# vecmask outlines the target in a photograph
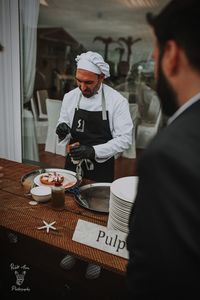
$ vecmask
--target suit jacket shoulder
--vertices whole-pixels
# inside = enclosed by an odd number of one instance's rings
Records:
[[[129,232],[127,240],[128,249],[130,258],[127,269],[127,276],[129,289],[132,296],[152,296],[159,295],[158,299],[165,299],[162,297],[169,295],[177,295],[181,297],[196,291],[200,297],[200,292],[198,286],[198,278],[200,278],[200,254],[199,250],[200,240],[200,128],[200,100],[187,109],[175,120],[158,134],[149,146],[144,152],[140,159],[138,166],[139,181],[137,194],[134,205],[131,212],[129,222]]]

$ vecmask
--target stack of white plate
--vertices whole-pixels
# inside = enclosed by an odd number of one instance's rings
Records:
[[[110,230],[111,229],[119,230],[125,233],[128,233],[128,225],[129,217],[135,198],[137,191],[138,177],[136,176],[130,176],[128,177],[123,177],[116,180],[111,184],[110,193],[109,212],[109,216],[107,226]]]

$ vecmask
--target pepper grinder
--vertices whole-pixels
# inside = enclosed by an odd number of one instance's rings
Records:
[[[67,147],[67,153],[71,153],[70,152],[72,148],[80,146],[80,143],[78,142],[76,142],[72,144],[68,144]],[[74,160],[71,156],[71,159],[72,163],[76,165],[80,163],[80,161],[78,161]]]

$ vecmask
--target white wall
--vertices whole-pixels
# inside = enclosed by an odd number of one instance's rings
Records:
[[[0,157],[21,162],[22,160],[21,124],[20,83],[20,63],[19,40],[19,23],[18,4],[18,0],[0,0],[0,43],[4,48],[3,52],[0,52]]]

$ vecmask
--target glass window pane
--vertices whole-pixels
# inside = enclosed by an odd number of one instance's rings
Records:
[[[52,150],[48,151],[46,141],[48,133],[48,114],[46,103],[47,98],[53,99],[62,102],[64,94],[75,88],[76,84],[74,77],[76,66],[75,59],[77,55],[90,50],[99,52],[110,65],[111,77],[104,82],[117,90],[129,101],[130,111],[134,114],[133,119],[136,126],[144,122],[154,124],[159,114],[159,103],[156,97],[153,70],[152,51],[153,47],[151,30],[145,19],[146,12],[157,12],[169,1],[165,0],[115,0],[105,1],[89,0],[85,1],[79,0],[47,0],[41,1],[37,23],[37,36],[33,46],[37,53],[35,67],[35,74],[34,81],[30,79],[33,84],[32,96],[28,98],[28,110],[33,115],[38,155],[35,160],[41,165],[64,167],[65,156],[63,150],[57,146],[55,131],[52,135]],[[119,159],[134,159],[137,151],[137,143]],[[23,50],[28,40],[23,30]],[[136,111],[132,106],[138,104],[137,117],[135,117]],[[24,78],[24,90],[26,86],[26,72]],[[24,143],[26,149],[28,145]],[[136,152],[133,154],[135,148]]]

